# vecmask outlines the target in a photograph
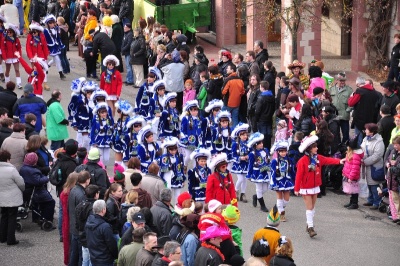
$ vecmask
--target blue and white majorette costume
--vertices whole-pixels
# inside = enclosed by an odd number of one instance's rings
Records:
[[[72,90],[71,98],[70,102],[67,107],[69,116],[68,117],[68,121],[70,122],[70,126],[73,127],[77,127],[76,114],[80,106],[85,104],[84,99],[86,98],[85,97],[82,93],[82,88],[85,86],[86,80],[84,77],[82,77],[72,81],[71,86],[71,92]],[[87,133],[89,131],[89,127],[88,129]],[[79,129],[78,127],[78,131],[79,133]]]
[[[176,154],[172,155],[167,148],[174,147],[178,148],[179,140],[175,137],[165,137],[164,141],[162,146],[164,151],[159,160],[160,170],[160,176],[166,183],[168,187],[174,189],[178,189],[182,188],[185,181],[186,181],[186,177],[184,173],[184,164],[183,157],[176,149]]]
[[[158,94],[158,90],[163,87],[165,89],[166,87],[165,82],[162,80],[158,80],[155,82],[154,83],[153,87],[154,91],[153,98],[155,107],[154,110],[154,114],[160,113],[160,115],[164,108],[163,104],[165,101],[165,93],[162,97]]]
[[[149,125],[144,126],[139,132],[137,137],[138,139],[139,144],[138,149],[138,157],[141,163],[141,169],[142,173],[147,173],[149,165],[154,161],[157,160],[159,148],[158,144],[154,141],[151,143],[147,143],[146,139],[146,135],[150,133],[154,135],[152,131],[151,130],[151,126]]]
[[[176,101],[177,94],[174,92],[170,92],[165,96],[164,109],[161,115],[159,124],[158,129],[159,134],[159,138],[163,138],[169,136],[176,137],[178,138],[180,134],[179,125],[179,115],[177,110],[178,109],[169,107],[169,103],[170,101],[175,99]]]
[[[221,119],[228,119],[230,124],[231,120],[231,114],[227,111],[220,111],[215,119],[215,125],[212,129],[212,149],[211,154],[214,155],[220,153],[225,153],[227,154],[228,162],[232,162],[233,161],[232,156],[232,148],[231,129],[228,123],[228,126],[223,128],[220,124]]]
[[[202,119],[201,127],[202,131],[202,136],[203,144],[207,149],[212,150],[212,129],[216,126],[215,122],[215,118],[216,118],[213,113],[213,109],[217,109],[221,110],[223,106],[223,102],[224,101],[215,99],[211,101],[210,101],[208,105],[205,109],[205,112],[209,113],[209,116]]]
[[[58,70],[59,73],[63,71],[60,58],[59,56],[61,52],[65,47],[61,40],[61,29],[57,26],[56,21],[56,17],[55,19],[54,15],[48,14],[43,20],[43,21],[46,26],[45,28],[44,26],[44,32],[43,32],[46,39],[47,45],[49,50],[50,56],[52,56]],[[55,24],[54,28],[50,28],[49,23],[49,22],[54,22]],[[52,62],[48,62],[49,66],[53,63]]]
[[[190,108],[199,108],[197,100],[191,100],[186,103],[183,109],[183,113],[187,115],[182,117],[181,124],[181,144],[183,144],[185,148],[192,151],[196,148],[202,145],[202,139],[201,122],[198,116],[196,118],[190,114]]]
[[[191,160],[196,161],[196,165],[193,169],[189,169],[188,174],[188,190],[195,202],[196,201],[205,201],[206,197],[206,186],[208,177],[211,173],[211,169],[207,166],[203,167],[200,166],[197,161],[198,159],[203,158],[208,161],[211,156],[210,151],[204,148],[196,148],[190,156]]]
[[[281,157],[278,152],[278,158],[271,160],[271,175],[270,186],[271,190],[280,191],[284,191],[293,190],[294,186],[291,180],[295,177],[295,166],[292,162],[288,155]],[[288,150],[288,143],[285,141],[280,141],[275,144],[275,151],[282,150]]]
[[[250,150],[247,145],[247,140],[243,141],[241,140],[239,136],[241,132],[248,132],[249,125],[240,122],[235,128],[232,132],[231,136],[233,140],[232,147],[232,154],[233,162],[231,171],[232,173],[241,174],[247,174],[248,170],[248,158],[244,160],[241,158],[248,156],[250,152]]]
[[[143,116],[147,119],[145,120],[150,120],[154,117],[155,107],[155,100],[153,99],[154,91],[155,93],[154,87],[154,83],[149,83],[146,81],[139,89],[135,100],[136,104],[135,113]],[[159,69],[155,67],[150,67],[149,69],[149,73],[153,73],[156,77],[155,82],[156,80],[160,80],[163,78]]]
[[[128,120],[126,124],[126,129],[127,129],[124,137],[125,139],[125,143],[127,144],[127,148],[124,150],[124,154],[123,161],[125,162],[129,161],[130,158],[139,156],[138,155],[138,149],[139,145],[138,140],[138,133],[142,127],[143,128],[146,124],[146,122],[143,116],[137,115],[135,115]],[[133,126],[136,124],[141,124],[139,130],[135,131],[135,127]]]
[[[120,111],[121,115],[119,119],[114,123],[114,127],[112,139],[112,149],[117,153],[123,153],[127,148],[127,144],[125,141],[125,135],[127,134],[127,130],[126,125],[129,120],[131,114],[133,110],[133,107],[127,101],[119,99],[115,104],[115,108]]]
[[[105,98],[103,99],[105,100],[100,102],[105,102],[108,96],[107,92],[103,90],[99,89],[98,85],[94,82],[91,84],[94,85],[96,88],[96,90],[92,92],[91,99],[92,101],[95,106],[99,103],[99,98]],[[107,107],[109,117],[110,117],[113,119],[112,111],[110,107],[108,105],[108,109]]]
[[[267,148],[257,150],[254,146],[257,142],[262,141],[264,138],[263,134],[256,132],[249,137],[248,143],[248,147],[252,149],[252,150],[249,154],[248,170],[247,177],[250,180],[255,183],[268,183],[270,179],[270,171],[269,152]]]
[[[111,144],[111,140],[113,133],[113,119],[108,114],[106,118],[102,119],[98,114],[98,112],[102,109],[103,109],[107,110],[108,106],[107,103],[98,103],[95,108],[94,113],[95,113],[94,117],[92,121],[92,125],[90,134],[90,138],[91,140],[90,145],[97,145],[98,148],[109,148]]]

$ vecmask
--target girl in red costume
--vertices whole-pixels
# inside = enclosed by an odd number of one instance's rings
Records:
[[[112,115],[115,116],[115,104],[119,98],[121,93],[122,87],[122,78],[120,72],[116,68],[120,63],[116,56],[112,55],[107,55],[103,60],[103,64],[106,68],[106,71],[102,72],[100,82],[100,88],[107,92],[108,96],[107,98],[107,102],[110,107],[112,111]]]
[[[17,58],[14,53],[18,51],[21,55],[21,44],[19,38],[17,37],[20,33],[19,32],[18,27],[8,22],[8,27],[6,35],[3,38],[1,44],[2,57],[6,64],[5,83],[10,82],[9,72],[10,74],[11,65],[15,66],[14,67],[16,78],[16,83],[19,89],[22,89],[21,83],[21,79],[19,69],[19,62]]]
[[[297,196],[301,194],[306,207],[307,228],[307,232],[311,238],[317,235],[314,229],[313,220],[315,213],[315,204],[317,199],[317,195],[320,191],[319,187],[322,183],[321,175],[323,166],[333,164],[343,164],[346,159],[336,159],[327,157],[317,154],[318,147],[317,146],[318,137],[316,135],[304,138],[299,148],[299,152],[306,154],[297,162],[297,169],[295,187],[294,191]]]
[[[6,19],[2,16],[0,14],[0,43],[4,42],[3,41],[5,30],[4,23],[6,23]],[[1,50],[1,46],[0,49],[0,79],[3,83],[5,80],[5,78],[2,66],[3,59],[1,55],[2,54]]]
[[[48,55],[49,57],[49,52],[47,44],[46,39],[43,33],[44,29],[41,25],[35,22],[32,22],[29,26],[30,31],[28,35],[27,34],[26,48],[26,52],[28,57],[32,62],[32,60],[35,56],[40,59],[47,61]],[[47,75],[46,75],[43,83],[43,87],[45,90],[49,90],[50,88],[47,83]]]

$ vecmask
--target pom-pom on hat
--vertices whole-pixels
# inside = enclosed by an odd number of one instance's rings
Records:
[[[95,161],[99,160],[100,158],[100,150],[96,147],[92,147],[89,151],[88,156],[88,160]]]
[[[313,95],[315,96],[320,94],[324,92],[324,89],[320,87],[317,87],[313,89]]]
[[[29,152],[31,153],[27,153],[24,158],[24,161],[23,161],[25,165],[31,166],[35,166],[37,164],[38,158],[37,154],[33,152]]]
[[[264,137],[264,135],[259,132],[256,132],[252,134],[248,140],[247,145],[250,148],[254,147],[252,146],[254,145],[258,142],[263,141]]]
[[[66,141],[64,147],[66,155],[67,154],[71,156],[76,154],[78,150],[78,143],[77,141],[73,139],[70,139]]]
[[[6,20],[4,16],[0,15],[0,19],[4,23],[8,22]],[[43,28],[42,28],[43,29]],[[43,30],[42,31],[43,31]]]
[[[76,93],[80,93],[85,85],[86,81],[86,78],[82,77],[80,77],[80,78],[72,80],[70,89],[71,89],[72,92]]]
[[[278,210],[276,204],[271,210],[268,215],[267,218],[267,223],[270,227],[271,226],[277,227],[280,223],[280,214]]]
[[[190,110],[190,108],[195,107],[199,108],[198,101],[196,100],[189,100],[191,101],[187,101],[183,107],[183,112],[189,112]]]
[[[56,22],[56,19],[54,15],[50,14],[48,14],[45,18],[44,16],[43,23],[46,24],[47,24],[52,21]]]
[[[93,111],[94,113],[98,113],[100,111],[98,110],[105,109],[108,111],[108,104],[104,102],[100,102],[102,103],[98,103],[95,107]]]
[[[11,23],[7,23],[6,28],[8,31],[9,29],[13,30],[16,36],[19,36],[20,34],[19,30],[17,26]]]
[[[176,146],[180,143],[179,142],[178,138],[169,136],[168,136],[164,138],[164,142],[162,144],[162,148],[168,149],[166,148]]]
[[[125,180],[124,169],[120,164],[116,163],[114,165],[114,182],[121,183],[123,183]]]
[[[166,94],[164,100],[164,104],[162,105],[166,108],[168,107],[168,103],[173,99],[176,99],[177,97],[177,93],[175,92],[170,92]]]
[[[229,120],[230,123],[231,121],[231,113],[228,111],[220,111],[215,118],[215,123],[218,124],[221,120],[221,119],[225,118]]]
[[[158,80],[156,81],[155,81],[153,85],[152,90],[156,92],[159,88],[163,87],[166,88],[166,85],[164,81],[162,80]]]
[[[128,115],[131,113],[132,113],[133,109],[132,105],[127,101],[125,100],[121,100],[120,98],[115,104],[115,108],[120,109],[123,114]]]
[[[156,77],[156,80],[162,80],[162,75],[159,69],[158,68],[153,66],[154,67],[149,67],[149,73],[153,73]]]
[[[213,171],[219,166],[223,164],[228,164],[227,154],[225,153],[220,153],[211,158],[210,169]]]
[[[190,155],[190,159],[193,160],[197,160],[199,158],[206,158],[208,160],[211,156],[211,154],[209,150],[204,148],[196,148]]]
[[[235,206],[230,204],[222,211],[222,215],[227,223],[230,225],[232,225],[236,223],[240,218],[240,213],[239,209]]]
[[[106,64],[110,61],[113,61],[115,64],[115,66],[119,66],[120,63],[118,59],[115,55],[107,55],[103,60],[103,65],[106,66],[108,65]]]
[[[244,132],[248,132],[249,125],[245,123],[240,122],[234,129],[231,134],[232,139],[233,138],[235,138],[239,137],[239,134],[244,131]]]
[[[302,69],[304,68],[306,64],[304,63],[299,62],[298,60],[294,60],[293,63],[292,63],[288,65],[288,69],[290,69],[290,70],[297,67],[301,67],[299,68]]]
[[[151,126],[149,125],[147,125],[142,128],[141,129],[138,133],[138,142],[139,144],[143,144],[145,141],[145,137],[148,132],[152,132],[153,133],[151,129]]]
[[[142,126],[142,128],[146,125],[146,121],[144,117],[141,115],[136,115],[132,117],[128,120],[128,121],[126,125],[127,128],[131,128],[134,124],[139,124],[139,122]]]
[[[101,89],[98,89],[96,90],[92,93],[91,98],[92,101],[99,97],[104,97],[106,99],[108,96],[107,92]]]
[[[300,153],[304,153],[304,152],[308,147],[314,143],[316,143],[318,140],[318,136],[314,135],[313,136],[309,136],[304,138],[301,143],[299,147],[299,151]]]
[[[85,83],[82,88],[82,92],[94,91],[99,90],[99,87],[97,83],[93,81],[89,81],[85,82]]]
[[[211,101],[210,101],[208,105],[205,109],[206,112],[209,113],[215,108],[217,108],[222,109],[222,108],[224,105],[222,100],[215,99]]]
[[[283,140],[279,140],[281,141],[277,141],[275,144],[275,151],[282,150],[288,150],[289,145],[287,141]]]
[[[35,22],[31,22],[30,26],[29,24],[29,29],[32,30],[37,30],[41,32],[45,31],[44,30],[44,29],[39,23]],[[1,17],[0,19],[1,21]]]
[[[222,203],[219,201],[215,199],[211,199],[213,200],[210,200],[208,204],[208,208],[211,213],[215,212],[215,211],[218,207],[222,206]]]
[[[220,237],[224,240],[228,239],[231,235],[231,233],[228,227],[221,227],[213,225],[207,228],[205,233],[201,236],[200,240],[203,241],[205,241],[213,238]]]

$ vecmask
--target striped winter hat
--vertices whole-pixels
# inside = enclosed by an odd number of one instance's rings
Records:
[[[267,220],[267,224],[270,226],[277,227],[280,223],[280,214],[278,210],[276,204],[271,210],[268,215]]]

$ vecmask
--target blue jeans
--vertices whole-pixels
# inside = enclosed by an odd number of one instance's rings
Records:
[[[358,143],[360,146],[363,140],[364,134],[363,136],[362,128],[361,130],[356,127],[354,128],[355,132],[355,136],[359,135],[358,136]]]
[[[24,19],[24,12],[22,4],[22,0],[21,2],[21,6],[19,6],[17,7],[19,16],[19,25],[20,23],[19,27],[20,35],[23,35],[24,25],[25,24]]]
[[[367,201],[368,203],[372,203],[374,207],[375,206],[379,206],[379,204],[381,200],[378,194],[377,187],[378,189],[378,185],[368,185],[369,195]]]
[[[349,132],[350,128],[349,121],[347,120],[340,120],[340,126],[341,132],[343,137],[341,143],[345,143],[348,139],[349,141]]]
[[[87,247],[83,247],[82,245],[82,266],[92,266],[92,265],[90,261],[90,256],[89,249]]]
[[[225,106],[224,105],[223,110],[229,111],[231,113],[232,121],[232,128],[235,128],[239,121],[239,107],[232,108],[232,107]]]
[[[258,122],[257,125],[258,132],[262,133],[264,135],[264,139],[263,142],[264,148],[267,148],[268,150],[269,151],[271,147],[272,129],[272,123],[270,122]]]
[[[55,151],[60,148],[64,146],[64,140],[60,140],[58,141],[51,141],[51,143],[50,147],[52,151]],[[61,201],[60,204],[61,206]]]
[[[133,83],[133,74],[132,67],[129,62],[130,60],[130,55],[125,55],[125,66],[127,70],[126,77],[126,82],[129,83]]]
[[[81,266],[82,264],[82,247],[81,243],[79,239],[79,235],[70,234],[70,245],[69,252],[70,258],[68,266]]]
[[[62,237],[62,220],[63,216],[62,211],[62,207],[61,198],[59,201],[59,208],[58,223],[58,228],[60,237]]]
[[[66,48],[65,48],[61,50],[61,54],[59,55],[61,63],[63,69],[63,73],[70,73],[70,65],[67,57],[67,53]]]

